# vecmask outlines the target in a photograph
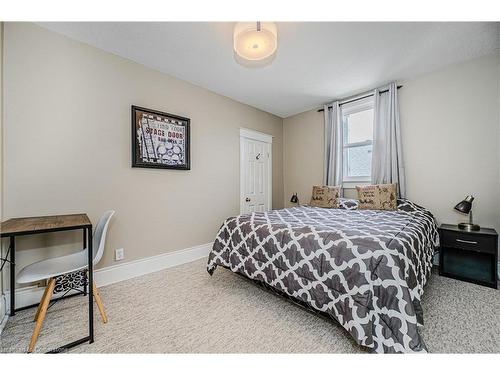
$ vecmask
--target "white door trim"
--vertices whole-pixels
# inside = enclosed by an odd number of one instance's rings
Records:
[[[273,136],[268,134],[257,131],[250,129],[244,128],[240,128],[240,138],[243,137],[263,142],[267,143],[272,144]]]
[[[269,156],[268,175],[268,209],[271,211],[272,207],[272,142],[273,136],[268,134],[257,131],[250,129],[244,128],[240,128],[240,214],[244,213],[243,212],[245,201],[244,202],[245,197],[243,191],[244,178],[243,175],[244,166],[243,141],[245,139],[251,139],[267,143],[267,151]]]

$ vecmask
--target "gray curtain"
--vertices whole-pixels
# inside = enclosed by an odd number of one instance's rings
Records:
[[[397,183],[397,188],[398,196],[402,198],[406,198],[406,189],[405,172],[402,149],[397,87],[395,83],[391,83],[388,87],[388,91],[383,93],[379,92],[387,88],[376,89],[374,97],[374,129],[372,159],[372,184],[378,184]]]
[[[342,174],[343,170],[342,163],[342,125],[340,104],[338,100],[324,106],[324,125],[325,141],[324,150],[325,154],[324,171],[324,185],[335,185],[337,186],[342,184]]]

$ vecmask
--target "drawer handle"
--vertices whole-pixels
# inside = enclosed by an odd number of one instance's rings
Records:
[[[477,241],[473,241],[458,239],[457,237],[456,241],[458,242],[472,244],[477,244]]]

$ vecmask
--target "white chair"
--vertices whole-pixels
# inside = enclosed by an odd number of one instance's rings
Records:
[[[18,274],[17,279],[17,283],[27,283],[38,282],[44,280],[48,280],[44,293],[39,305],[34,319],[36,322],[35,326],[28,350],[28,352],[32,352],[34,348],[53,293],[56,282],[56,277],[72,273],[87,268],[88,264],[88,259],[87,248],[77,253],[64,256],[48,259],[31,264],[23,268]],[[100,218],[93,235],[93,265],[95,265],[101,260],[104,250],[106,234],[109,222],[115,211],[107,211]],[[99,294],[94,281],[92,287],[92,292],[104,323],[107,323],[107,317]]]

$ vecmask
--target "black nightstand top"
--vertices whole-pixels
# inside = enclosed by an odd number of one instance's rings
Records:
[[[458,228],[458,225],[446,224],[441,224],[439,229],[446,230],[447,230],[461,233],[474,235],[475,234],[485,235],[498,236],[498,234],[495,229],[489,228],[485,228],[481,227],[481,229],[477,231],[469,231],[463,230]]]

